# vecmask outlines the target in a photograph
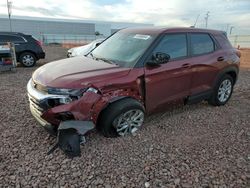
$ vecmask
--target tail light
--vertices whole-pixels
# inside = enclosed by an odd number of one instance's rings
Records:
[[[236,50],[236,52],[235,52],[238,57],[240,58],[241,57],[241,53],[240,50]]]
[[[11,65],[12,63],[12,59],[10,58],[2,58],[2,61],[0,61],[0,64],[7,65]]]
[[[232,53],[236,54],[239,58],[241,57],[241,53],[239,49],[235,48],[232,50]]]
[[[36,43],[41,47],[42,47],[42,42],[37,40],[36,39]]]

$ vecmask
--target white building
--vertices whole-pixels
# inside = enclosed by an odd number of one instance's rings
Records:
[[[21,32],[26,34],[30,34],[37,38],[46,42],[59,42],[63,40],[70,40],[74,41],[85,40],[92,40],[96,37],[95,33],[97,32],[106,37],[113,33],[116,30],[128,27],[149,26],[153,26],[153,24],[130,23],[120,22],[108,22],[104,21],[84,20],[62,19],[40,18],[34,17],[30,17],[14,16],[11,20],[12,31],[17,32]],[[0,31],[10,31],[10,26],[9,19],[5,16],[0,16]]]

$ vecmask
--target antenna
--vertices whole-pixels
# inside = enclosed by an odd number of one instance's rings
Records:
[[[205,26],[207,29],[208,23],[208,19],[210,15],[208,14],[211,12],[207,11],[205,18]]]
[[[12,25],[11,21],[12,9],[12,2],[8,0],[7,1],[8,15],[9,19],[10,31],[12,31]]]

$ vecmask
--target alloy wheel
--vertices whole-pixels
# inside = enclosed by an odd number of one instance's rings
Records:
[[[231,94],[232,90],[232,83],[229,79],[225,79],[220,85],[218,90],[218,94],[217,96],[219,101],[223,103],[228,100]]]
[[[120,115],[113,121],[113,125],[117,132],[120,136],[125,136],[129,134],[133,134],[135,132],[140,128],[143,123],[144,119],[144,113],[143,111],[138,109],[133,109],[135,110],[130,110]]]
[[[22,57],[22,63],[26,66],[32,66],[34,63],[35,62],[34,57],[31,57],[33,56],[28,54]]]

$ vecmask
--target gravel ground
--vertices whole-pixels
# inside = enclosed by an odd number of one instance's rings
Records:
[[[147,118],[143,128],[134,136],[123,138],[111,139],[105,138],[96,131],[87,136],[87,143],[81,147],[82,156],[78,158],[68,159],[60,150],[56,150],[52,155],[46,155],[47,151],[55,143],[55,139],[49,136],[32,117],[29,111],[26,93],[26,83],[35,69],[19,68],[16,73],[6,73],[0,74],[0,137],[0,187],[124,187],[246,187],[250,187],[250,71],[241,70],[240,78],[236,86],[235,91],[229,103],[222,107],[211,107],[206,102],[193,105],[176,107],[165,112],[157,114]]]

